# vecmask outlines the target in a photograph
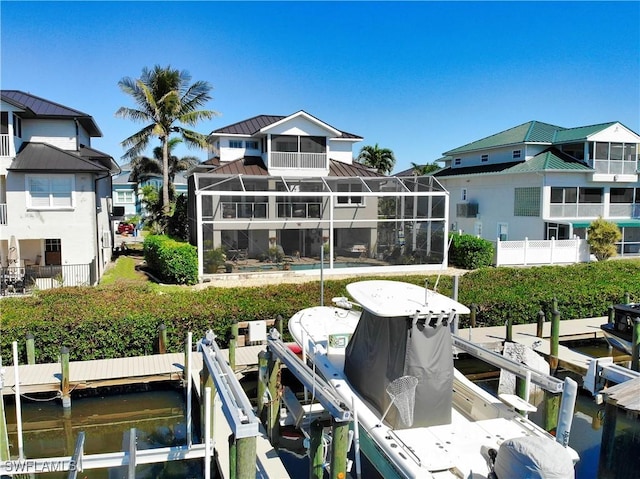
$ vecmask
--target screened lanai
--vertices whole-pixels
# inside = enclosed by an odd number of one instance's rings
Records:
[[[298,178],[262,175],[195,173],[191,176],[190,213],[191,240],[198,248],[200,276],[224,272],[248,272],[282,270],[313,271],[322,268],[329,272],[352,268],[372,272],[388,270],[437,269],[446,261],[448,194],[434,177],[345,177],[337,176]]]

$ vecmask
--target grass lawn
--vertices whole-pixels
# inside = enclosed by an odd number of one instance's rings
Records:
[[[114,265],[105,272],[100,282],[101,285],[107,285],[119,282],[139,282],[141,283],[149,281],[148,277],[142,272],[137,270],[136,266],[140,261],[138,258],[130,256],[119,256],[116,260]]]

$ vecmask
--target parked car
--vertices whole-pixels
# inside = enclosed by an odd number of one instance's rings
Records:
[[[136,227],[132,224],[122,222],[124,223],[119,223],[117,230],[117,234],[133,234]]]

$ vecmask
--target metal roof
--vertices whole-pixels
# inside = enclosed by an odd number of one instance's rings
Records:
[[[77,119],[80,124],[85,128],[91,137],[101,137],[102,133],[92,117],[85,113],[19,90],[0,90],[0,98],[4,101],[22,110],[20,114],[21,118],[38,118]]]
[[[23,146],[10,165],[9,170],[52,172],[117,172],[104,164],[104,158],[100,160],[88,157],[83,157],[80,152],[70,152],[45,143],[40,143],[26,142]]]
[[[214,130],[210,135],[217,136],[227,134],[231,134],[252,136],[256,134],[262,129],[287,118],[292,115],[285,116],[273,115],[258,115],[251,118]],[[363,137],[336,129],[338,131],[342,134],[339,138],[348,139],[354,139],[361,140]],[[320,120],[317,121],[327,124]],[[306,115],[313,116],[308,114],[305,112]]]

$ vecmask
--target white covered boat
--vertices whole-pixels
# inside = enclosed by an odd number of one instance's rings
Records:
[[[334,389],[348,407],[352,407],[358,419],[361,450],[385,478],[486,478],[511,479],[518,477],[574,478],[573,466],[578,457],[572,449],[563,447],[548,433],[467,379],[454,368],[450,324],[457,314],[469,314],[467,307],[443,295],[416,285],[394,281],[375,280],[351,283],[346,288],[354,303],[347,304],[346,298],[337,298],[337,306],[317,306],[299,311],[289,321],[289,331],[320,374]]]

